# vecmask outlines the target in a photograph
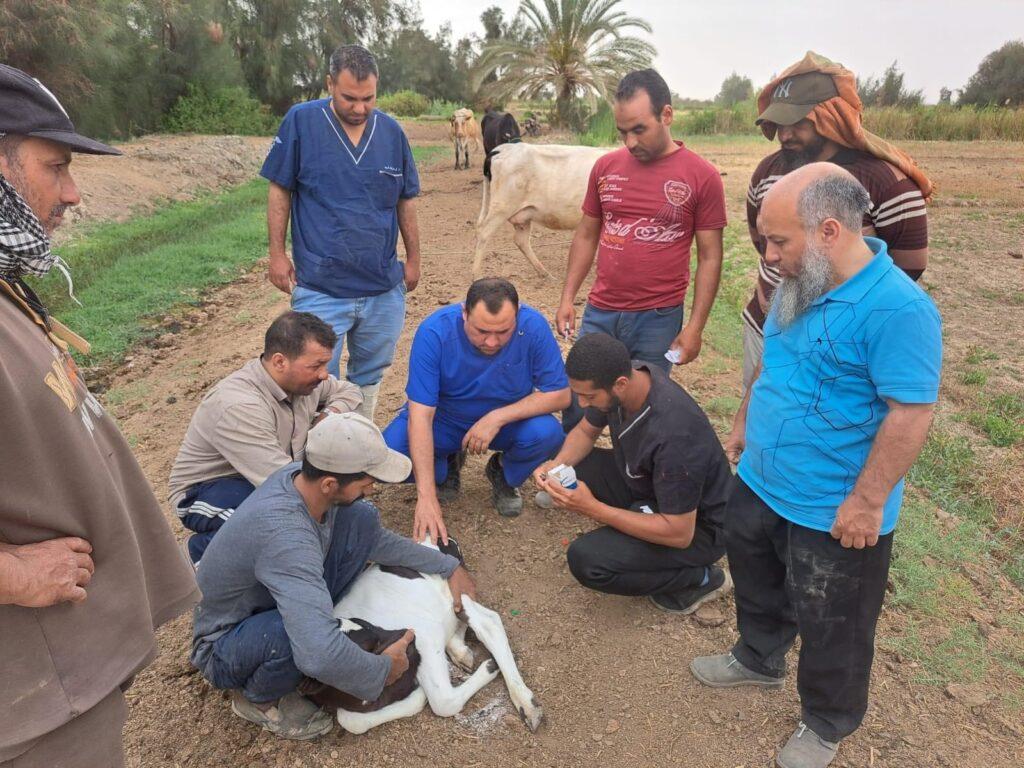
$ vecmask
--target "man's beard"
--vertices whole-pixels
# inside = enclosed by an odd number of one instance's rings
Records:
[[[770,310],[775,316],[777,322],[782,329],[786,328],[809,307],[811,303],[831,289],[835,277],[832,265],[826,253],[812,246],[808,246],[805,252],[799,274],[794,277],[784,277],[776,289]]]
[[[36,196],[32,194],[30,186],[19,163],[16,161],[9,163],[6,178],[32,210],[47,236],[52,236],[60,222],[61,218],[69,206],[64,204],[58,204],[52,207],[46,216],[40,216],[38,212],[40,204]]]
[[[816,140],[800,149],[793,149],[781,148],[781,157],[785,172],[788,173],[798,168],[816,161],[821,154],[826,140],[819,136]]]

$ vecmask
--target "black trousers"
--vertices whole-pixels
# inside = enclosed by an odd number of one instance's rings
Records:
[[[606,593],[633,596],[639,596],[674,592],[700,584],[705,574],[705,567],[714,563],[723,556],[726,548],[716,542],[712,533],[699,525],[695,529],[693,540],[689,547],[682,549],[650,543],[626,534],[608,526],[602,526],[575,539],[569,547],[567,555],[570,571],[583,586]],[[585,482],[599,501],[620,508],[638,510],[643,503],[656,510],[655,501],[635,498],[621,474],[611,450],[595,448],[576,468],[577,477]]]
[[[797,684],[804,722],[820,737],[835,742],[858,729],[866,712],[876,624],[886,588],[893,534],[880,537],[876,545],[860,550],[842,547],[830,534],[797,525],[777,515],[738,477],[726,510],[726,544],[735,590],[739,639],[732,652],[743,665],[764,675],[784,676],[786,655],[798,633],[801,639]]]

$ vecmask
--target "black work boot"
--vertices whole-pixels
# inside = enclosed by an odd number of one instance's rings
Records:
[[[461,483],[461,471],[466,459],[466,455],[465,451],[461,451],[450,455],[447,460],[448,473],[445,480],[436,486],[437,490],[438,501],[442,503],[447,503],[455,500],[460,493]]]
[[[492,487],[492,498],[497,512],[504,517],[517,517],[522,511],[523,503],[519,489],[509,485],[504,475],[500,453],[496,452],[492,455],[485,468],[485,474]]]

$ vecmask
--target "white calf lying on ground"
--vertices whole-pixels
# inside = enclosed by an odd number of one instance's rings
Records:
[[[311,691],[313,699],[327,707],[337,707],[337,720],[344,729],[358,735],[380,724],[418,713],[428,702],[435,715],[449,717],[459,713],[473,695],[502,673],[514,706],[531,731],[537,730],[544,713],[518,671],[500,616],[466,596],[461,597],[465,621],[455,615],[449,585],[441,576],[421,574],[410,569],[373,565],[360,575],[352,589],[336,604],[334,614],[341,622],[341,629],[363,648],[377,653],[400,638],[406,628],[415,630],[415,642],[409,646],[410,670],[386,690],[376,702],[363,702],[323,685]],[[464,641],[468,626],[494,658],[483,663],[462,685],[452,686],[449,673],[448,658],[466,670],[473,668],[473,654]],[[434,547],[428,540],[422,545]]]

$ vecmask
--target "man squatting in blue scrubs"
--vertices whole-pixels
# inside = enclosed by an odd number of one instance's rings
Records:
[[[260,173],[271,182],[268,196],[269,278],[277,288],[291,295],[293,309],[314,314],[332,326],[338,338],[328,371],[340,379],[339,363],[346,338],[350,349],[346,378],[360,387],[364,401],[357,411],[371,420],[384,370],[390,366],[405,318],[405,292],[416,287],[420,274],[419,234],[413,199],[421,188],[409,143],[397,121],[375,108],[378,69],[373,55],[359,45],[343,45],[331,54],[326,85],[330,97],[295,105],[286,113]],[[397,260],[396,243],[400,230],[406,250],[406,264]],[[286,253],[286,234],[291,219],[293,264]]]
[[[495,450],[485,469],[498,514],[514,517],[523,509],[519,488],[535,468],[557,451],[565,434],[552,413],[569,406],[570,392],[560,350],[546,319],[533,308],[520,304],[517,291],[508,280],[487,277],[471,284],[465,302],[440,308],[422,322],[416,332],[410,354],[406,404],[383,434],[388,447],[411,457],[417,492],[413,538],[418,541],[428,532],[434,540],[448,541],[439,499],[448,499],[458,492],[460,468],[466,452],[479,454]]]

